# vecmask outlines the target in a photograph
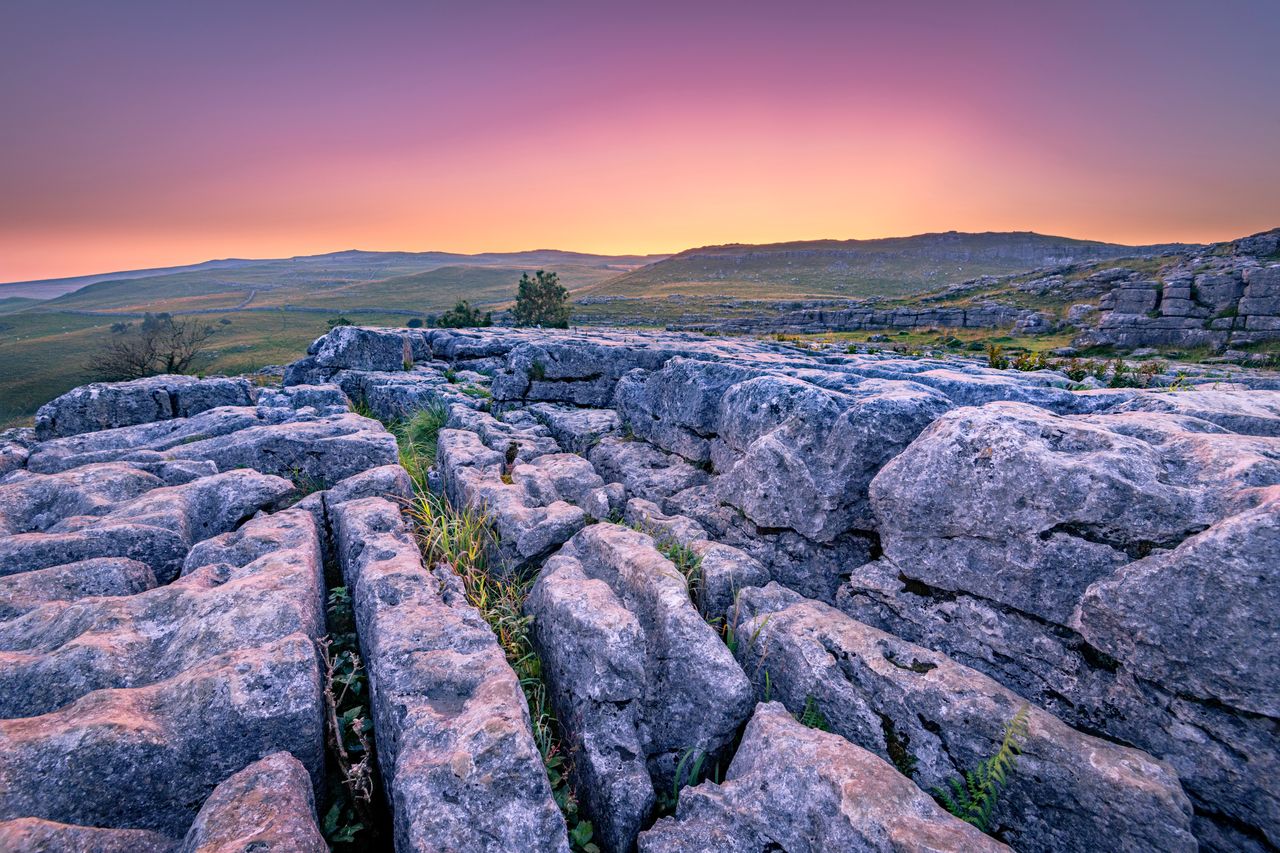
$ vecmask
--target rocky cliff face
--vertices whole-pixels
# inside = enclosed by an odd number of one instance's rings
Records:
[[[78,389],[42,408],[36,429],[0,436],[0,846],[7,849],[209,850],[243,838],[289,850],[321,849],[314,804],[326,805],[323,671],[314,646],[325,634],[325,585],[350,589],[393,841],[397,850],[581,850],[557,808],[520,680],[450,564],[426,565],[403,507],[414,487],[397,462],[397,441],[373,415],[388,422],[434,407],[442,419],[435,467],[421,479],[452,505],[487,516],[490,578],[531,578],[523,608],[579,805],[601,850],[1195,850],[1265,850],[1280,845],[1280,619],[1280,392],[1206,384],[1170,393],[1129,389],[1073,392],[1060,374],[993,371],[966,361],[803,352],[779,344],[671,333],[341,329],[319,339],[276,388],[175,376]],[[989,758],[1016,717],[1021,755],[983,833],[944,810],[929,794]]]

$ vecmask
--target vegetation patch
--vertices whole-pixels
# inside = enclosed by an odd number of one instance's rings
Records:
[[[960,778],[948,779],[949,790],[935,787],[933,793],[938,802],[952,814],[991,835],[993,817],[999,794],[1007,783],[1009,774],[1013,771],[1028,733],[1029,705],[1023,705],[1006,725],[1001,743],[996,753]]]
[[[536,577],[535,572],[504,579],[489,572],[488,559],[495,535],[485,514],[470,508],[459,509],[425,488],[425,475],[434,460],[435,438],[444,419],[421,412],[407,422],[406,434],[416,429],[418,437],[401,445],[402,462],[415,480],[416,495],[406,513],[413,523],[419,546],[428,565],[447,564],[462,580],[468,603],[475,607],[492,630],[517,677],[528,704],[533,736],[540,752],[555,799],[565,818],[572,847],[580,853],[599,853],[599,847],[592,840],[594,830],[591,822],[582,818],[569,778],[570,756],[565,749],[542,674],[541,662],[533,646],[531,632],[532,619],[524,614],[524,603]]]

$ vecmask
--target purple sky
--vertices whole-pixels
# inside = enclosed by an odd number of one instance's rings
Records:
[[[708,243],[881,236],[936,230],[1029,230],[1129,242],[1226,239],[1280,224],[1280,1],[1225,2],[611,3],[76,2],[9,0],[0,17],[0,281],[243,256],[284,256],[349,248],[472,251],[551,247],[595,251],[669,251]]]

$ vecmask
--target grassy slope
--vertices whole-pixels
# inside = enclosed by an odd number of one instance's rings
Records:
[[[1134,251],[1131,247],[1025,233],[1009,234],[939,234],[865,241],[815,241],[757,246],[721,246],[690,250],[587,289],[588,294],[604,296],[650,297],[678,293],[694,296],[722,295],[751,299],[768,299],[820,297],[901,296],[928,291],[983,275],[1003,275],[1052,264],[1092,257],[1112,257]]]

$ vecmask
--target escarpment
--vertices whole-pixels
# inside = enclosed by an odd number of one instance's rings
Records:
[[[1231,386],[1193,379],[1174,390],[1075,390],[1061,373],[996,371],[969,361],[800,349],[780,343],[665,332],[337,328],[316,342],[276,388],[234,379],[167,377],[79,388],[41,408],[35,429],[0,433],[0,841],[7,850],[377,849],[407,851],[958,850],[1268,850],[1280,845],[1280,397],[1245,370]]]

